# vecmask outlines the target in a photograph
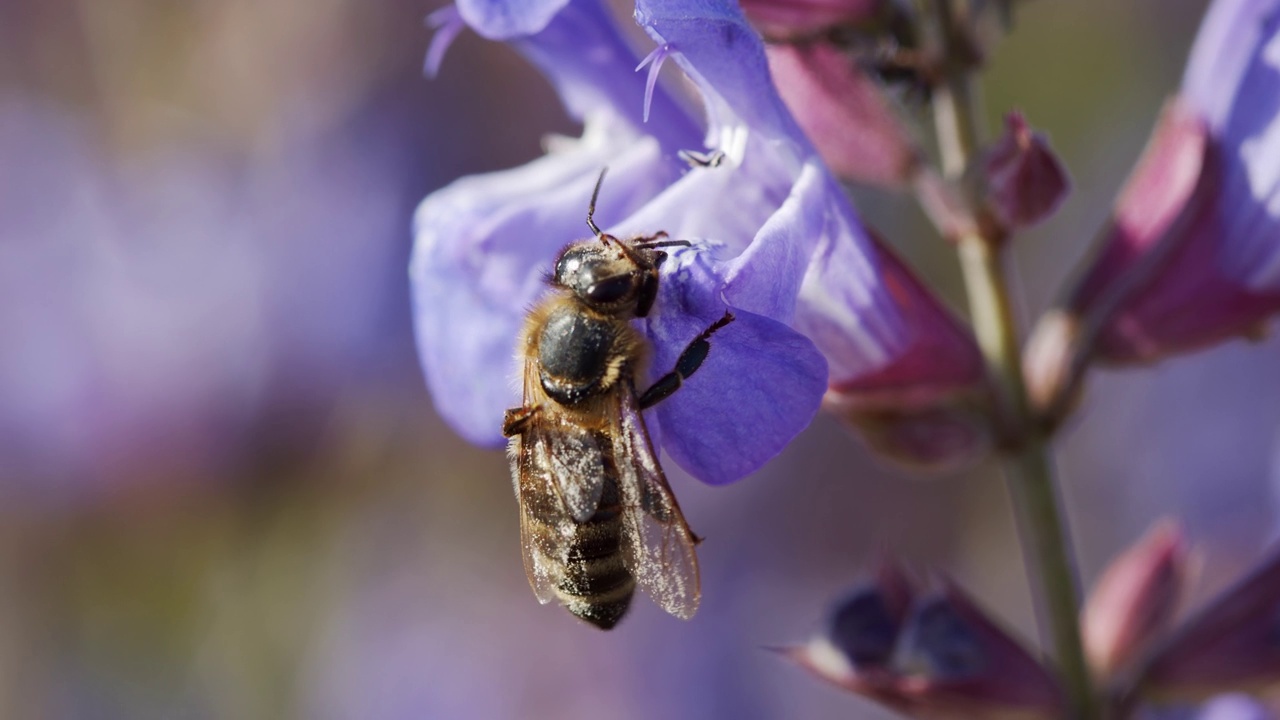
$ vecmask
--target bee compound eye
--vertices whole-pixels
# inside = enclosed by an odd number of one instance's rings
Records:
[[[617,275],[592,283],[587,289],[585,295],[588,300],[599,303],[613,303],[623,298],[633,289],[634,281],[631,275]]]

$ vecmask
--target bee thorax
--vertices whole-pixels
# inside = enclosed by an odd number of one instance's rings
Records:
[[[612,360],[616,338],[616,323],[583,313],[572,307],[556,310],[547,320],[538,336],[538,357],[540,381],[547,394],[560,404],[573,405],[607,388],[616,377],[611,377]]]

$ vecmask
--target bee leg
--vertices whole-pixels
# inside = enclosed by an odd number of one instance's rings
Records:
[[[516,435],[523,435],[538,410],[538,406],[523,406],[521,407],[508,409],[504,415],[502,430],[504,437],[512,437]]]
[[[670,396],[681,387],[683,381],[692,375],[702,364],[710,350],[709,338],[717,331],[727,325],[735,319],[731,312],[726,311],[724,316],[707,328],[686,347],[679,357],[673,370],[660,378],[639,397],[638,404],[641,410],[647,409]]]

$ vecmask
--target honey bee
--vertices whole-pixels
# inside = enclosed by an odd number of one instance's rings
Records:
[[[688,344],[673,369],[640,394],[636,389],[637,376],[648,350],[645,339],[628,321],[648,315],[657,296],[660,266],[668,255],[660,249],[691,244],[667,239],[667,232],[626,240],[602,232],[593,221],[595,207],[605,172],[600,173],[588,208],[587,222],[595,238],[569,244],[558,256],[549,282],[553,291],[529,312],[520,343],[524,359],[523,405],[506,411],[502,432],[508,437],[515,491],[519,506],[524,568],[535,594],[542,604],[558,599],[572,614],[604,630],[614,627],[628,611],[637,584],[668,613],[687,620],[695,613],[701,596],[695,546],[700,540],[690,529],[669,486],[647,432],[641,412],[671,395],[705,361],[713,333],[734,320],[728,312]]]

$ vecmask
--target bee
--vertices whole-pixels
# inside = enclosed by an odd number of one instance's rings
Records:
[[[701,540],[690,530],[661,468],[641,413],[674,393],[708,356],[711,335],[735,319],[727,313],[690,342],[671,371],[640,393],[635,384],[649,348],[630,320],[647,316],[657,296],[660,264],[668,257],[660,248],[691,245],[686,241],[669,240],[666,232],[625,240],[602,232],[592,218],[605,172],[601,172],[587,210],[587,223],[595,238],[569,244],[558,256],[549,283],[553,291],[530,311],[519,343],[524,358],[523,405],[506,411],[502,432],[508,437],[514,487],[519,507],[524,569],[537,598],[544,604],[556,599],[578,618],[606,630],[615,626],[627,612],[638,584],[667,612],[686,620],[696,612],[701,594],[695,545]]]

